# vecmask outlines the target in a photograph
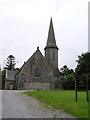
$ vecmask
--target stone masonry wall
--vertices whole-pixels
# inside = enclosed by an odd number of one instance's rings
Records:
[[[5,82],[5,90],[9,90],[10,89],[9,86],[10,88],[10,83],[14,84],[13,85],[13,88],[15,91],[16,87],[16,82],[14,81],[9,81],[9,80]]]
[[[16,87],[17,85],[16,89],[26,89],[24,90],[28,89],[26,90],[31,89],[36,89],[45,90],[54,89],[56,88],[55,84],[57,84],[56,80],[57,82],[58,80],[58,85],[60,80],[59,79],[54,77],[53,75],[53,71],[48,64],[45,59],[42,55],[38,49],[31,58],[24,64],[19,72],[16,76]],[[40,68],[40,71],[38,71],[42,73],[38,74],[42,76],[34,76],[34,71],[36,67],[37,69]]]

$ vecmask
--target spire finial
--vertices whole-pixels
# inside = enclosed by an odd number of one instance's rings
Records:
[[[52,21],[52,17],[51,15],[50,24],[51,25],[53,25]]]
[[[38,45],[37,50],[39,50],[39,46]]]
[[[52,15],[51,17],[51,22],[52,20]]]

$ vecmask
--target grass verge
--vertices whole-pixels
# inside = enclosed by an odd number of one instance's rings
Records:
[[[59,109],[60,109],[65,112],[77,117],[78,118],[88,118],[88,102],[86,100],[86,92],[78,92],[78,101],[76,104],[75,99],[75,91],[69,91],[60,90],[56,91],[39,91],[25,92],[22,94],[26,94],[30,96],[34,97],[38,99],[42,102],[44,102],[48,105],[52,105],[54,108]]]

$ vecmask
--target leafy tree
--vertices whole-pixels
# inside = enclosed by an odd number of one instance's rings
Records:
[[[75,61],[78,63],[76,69],[75,68],[76,74],[77,75],[81,75],[86,73],[90,73],[90,53],[89,52],[81,54],[81,56],[78,56],[78,60]]]
[[[76,75],[80,75],[78,76],[85,75],[87,78],[87,75],[89,79],[88,80],[88,88],[90,91],[90,53],[88,52],[86,53],[82,53],[81,56],[78,56],[78,60],[75,61],[78,63],[76,69],[75,68]]]
[[[90,90],[90,72],[87,74],[86,74],[88,77],[88,90]]]
[[[15,57],[13,55],[9,55],[5,63],[6,67],[6,69],[10,70],[14,70],[15,68],[16,62],[15,61]]]
[[[64,65],[60,70],[61,78],[61,82],[62,88],[67,90],[71,90],[75,89],[75,82],[74,77],[75,73],[73,69],[70,69],[66,66],[68,65]]]
[[[2,77],[2,89],[6,88],[5,87],[5,78],[6,72],[6,68],[5,68],[1,71]]]
[[[70,69],[66,66],[68,65],[64,65],[60,70],[61,76],[61,78],[65,78],[68,74],[73,73],[75,71],[72,69]]]
[[[71,73],[67,75],[66,78],[65,77],[62,81],[61,79],[62,88],[66,90],[74,90],[75,88],[75,76],[74,78],[75,73]]]
[[[15,61],[15,57],[13,55],[9,55],[5,61],[5,65],[6,65],[1,72],[2,76],[2,89],[6,88],[5,87],[5,81],[6,69],[11,70],[16,70],[20,68],[15,68],[16,62]]]
[[[15,70],[20,70],[20,68],[15,68]]]

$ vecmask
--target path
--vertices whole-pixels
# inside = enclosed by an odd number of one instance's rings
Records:
[[[20,94],[24,91],[15,90],[9,91],[11,90],[6,90],[2,91],[2,117],[5,118],[55,118],[53,117],[62,118],[75,118],[72,116],[62,112],[59,110],[55,110],[55,109],[53,110],[52,108],[48,109],[38,100],[32,97],[30,97],[26,95]]]

